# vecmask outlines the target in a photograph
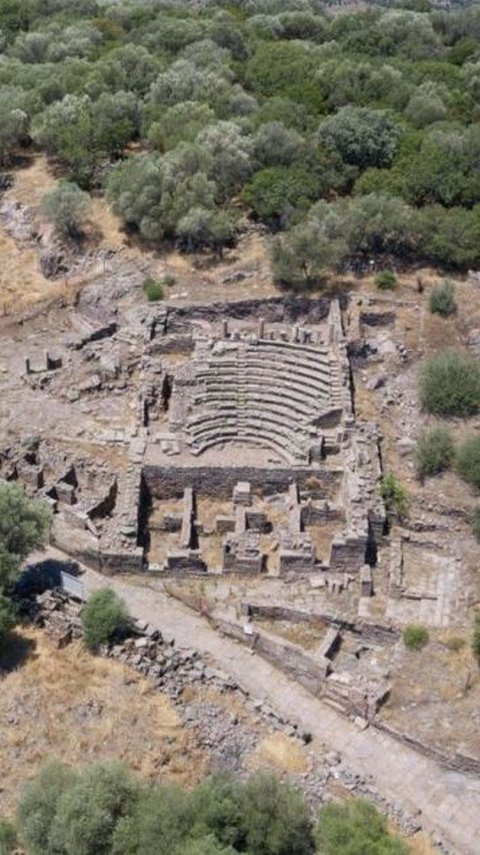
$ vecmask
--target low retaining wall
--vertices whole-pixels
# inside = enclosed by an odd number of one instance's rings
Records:
[[[306,653],[301,647],[264,631],[250,626],[246,632],[246,627],[238,623],[227,614],[217,612],[211,615],[210,619],[219,630],[248,646],[265,659],[300,684],[315,696],[331,704],[340,712],[350,718],[360,718],[366,722],[371,722],[388,696],[390,688],[384,681],[369,681],[341,673],[332,673],[332,662],[324,655],[325,649],[321,646],[310,654]]]
[[[276,637],[263,631],[255,630],[249,635],[244,632],[244,626],[230,620],[226,616],[215,613],[209,618],[221,632],[242,642],[303,686],[315,696],[320,696],[322,689],[322,685],[329,669],[329,661],[323,657],[319,657],[318,661],[308,655],[298,646],[287,641],[283,642]]]
[[[347,630],[371,642],[384,645],[394,643],[400,638],[401,632],[392,626],[364,621],[351,622],[342,618],[336,617],[327,613],[309,612],[280,605],[257,603],[245,601],[241,604],[245,614],[254,617],[270,620],[282,620],[294,623],[308,622],[314,624],[332,626],[339,630]]]
[[[451,753],[447,753],[433,746],[427,745],[406,732],[394,727],[377,716],[372,722],[373,726],[404,744],[417,751],[423,755],[434,760],[444,767],[459,772],[473,774],[480,777],[480,759],[469,755],[462,754],[458,752]]]

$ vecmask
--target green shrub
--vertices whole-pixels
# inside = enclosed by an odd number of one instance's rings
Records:
[[[127,633],[131,623],[126,604],[109,588],[104,588],[94,592],[84,607],[82,613],[82,621],[84,641],[90,650],[97,651],[100,645],[120,638]]]
[[[429,298],[429,304],[430,312],[434,314],[438,314],[443,317],[447,317],[455,313],[456,309],[455,294],[454,284],[449,280],[445,280],[436,284],[431,290]]]
[[[391,472],[382,478],[380,484],[380,492],[389,516],[396,516],[400,519],[404,518],[408,512],[408,500],[407,493],[398,480]]]
[[[231,855],[247,851],[251,855],[313,855],[314,848],[312,823],[309,810],[300,791],[269,774],[261,773],[254,775],[245,783],[226,774],[211,776],[190,792],[169,784],[145,786],[132,779],[128,771],[120,763],[100,763],[74,771],[61,764],[51,764],[42,768],[34,781],[24,788],[17,813],[19,831],[30,855],[52,855],[56,853],[91,855],[210,855]]]
[[[22,487],[17,484],[0,480],[0,592],[8,587],[18,576],[22,562],[32,550],[42,545],[46,538],[51,519],[49,508],[45,502],[28,499]]]
[[[170,855],[178,850],[191,832],[193,820],[189,796],[185,791],[174,785],[162,784],[152,788],[144,793],[131,814],[122,818],[116,829],[113,840],[113,855],[147,855],[152,852],[156,855]]]
[[[454,444],[450,433],[447,428],[439,427],[423,432],[417,443],[415,454],[415,461],[417,476],[422,479],[427,476],[433,476],[449,468],[454,458]]]
[[[143,282],[143,290],[149,302],[154,302],[162,300],[164,297],[164,290],[162,284],[150,277]]]
[[[480,614],[476,614],[474,621],[474,624],[472,642],[472,649],[473,653],[476,658],[480,659]]]
[[[385,270],[378,273],[375,278],[375,284],[378,289],[383,290],[393,290],[396,285],[396,277],[393,271]]]
[[[61,853],[83,853],[83,855],[98,855],[111,853],[115,830],[120,820],[133,812],[140,792],[139,786],[124,766],[117,762],[92,764],[80,771],[61,795],[56,805],[55,814],[50,830],[49,838],[50,852]]]
[[[73,781],[75,776],[73,771],[63,764],[55,762],[51,762],[42,766],[35,779],[24,786],[21,794],[17,811],[17,827],[20,835],[27,848],[30,855],[44,855],[51,852],[49,844],[49,837],[52,824],[54,820],[59,799]]]
[[[210,776],[197,786],[191,797],[191,807],[194,817],[194,835],[202,838],[212,831],[218,840],[225,844],[232,845],[237,849],[241,851],[245,849],[246,830],[244,826],[243,815],[244,789],[242,784],[229,775],[220,773]]]
[[[429,639],[429,635],[428,631],[424,626],[416,624],[410,624],[405,629],[403,633],[403,641],[406,647],[411,650],[418,650],[425,646]]]
[[[480,370],[476,360],[457,351],[446,351],[431,358],[424,367],[420,380],[419,392],[422,406],[426,411],[438,416],[451,417],[466,417],[477,413],[480,407]]]
[[[187,839],[177,848],[173,851],[172,855],[236,855],[237,850],[219,843],[217,839],[213,835],[209,835],[204,838]]]
[[[281,783],[272,773],[258,773],[249,779],[245,785],[243,807],[243,819],[246,841],[246,850],[253,855],[308,855],[314,851],[309,811],[301,793],[291,785]]]
[[[166,274],[164,277],[163,281],[165,286],[168,287],[172,287],[176,284],[176,280],[177,281],[175,276],[171,274]]]
[[[456,459],[456,467],[459,474],[466,482],[471,484],[480,489],[480,436],[473,436],[465,441],[460,447],[457,452]]]
[[[0,855],[10,855],[17,847],[17,839],[15,827],[10,822],[0,819]]]
[[[81,853],[85,855],[98,855],[112,852],[113,835],[116,828],[126,815],[134,812],[141,787],[131,777],[127,769],[120,763],[101,763],[90,765],[76,772],[60,762],[44,764],[35,778],[23,788],[17,812],[17,824],[19,833],[30,855],[52,855],[56,853]]]
[[[477,506],[474,510],[472,514],[471,521],[472,531],[477,541],[480,543],[480,506]]]
[[[322,808],[320,812],[315,832],[315,838],[317,846],[317,852],[323,855],[381,855],[407,855],[408,849],[405,843],[389,833],[386,819],[376,809],[373,805],[362,799],[353,799],[344,804],[329,804]]]

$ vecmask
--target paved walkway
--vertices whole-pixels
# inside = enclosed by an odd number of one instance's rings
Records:
[[[88,569],[84,577],[87,595],[97,588],[109,584],[123,597],[133,615],[174,636],[179,646],[191,647],[209,655],[216,665],[231,676],[254,697],[267,701],[281,716],[294,721],[333,750],[339,751],[352,771],[366,777],[371,775],[380,792],[390,801],[398,803],[411,814],[421,809],[423,826],[427,831],[439,833],[452,848],[455,855],[480,855],[480,780],[444,769],[435,762],[402,745],[391,737],[372,728],[360,732],[351,722],[317,699],[288,677],[242,645],[220,635],[210,627],[206,621],[182,604],[163,593],[114,577],[107,578]]]

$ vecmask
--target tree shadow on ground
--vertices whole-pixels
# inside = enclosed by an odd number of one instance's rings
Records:
[[[9,673],[21,667],[29,659],[33,656],[36,646],[36,640],[27,638],[14,631],[11,634],[4,648],[0,654],[0,678],[4,677]]]
[[[62,583],[61,574],[63,570],[73,576],[79,575],[79,566],[77,562],[68,559],[64,560],[60,560],[52,558],[47,558],[33,564],[29,564],[25,567],[15,585],[14,592],[20,597],[27,597],[36,594],[40,594],[50,588],[61,587]]]

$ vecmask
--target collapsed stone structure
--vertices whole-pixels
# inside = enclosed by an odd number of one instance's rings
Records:
[[[375,553],[375,540],[382,537],[386,515],[378,491],[380,465],[375,428],[368,425],[356,426],[353,412],[349,365],[339,303],[335,300],[317,305],[314,323],[287,324],[254,317],[196,321],[194,309],[189,335],[178,335],[179,320],[165,321],[161,337],[157,331],[149,348],[144,373],[153,371],[140,406],[146,436],[143,477],[149,496],[167,511],[160,526],[165,544],[168,530],[171,544],[153,564],[156,569],[248,573],[308,573],[324,570],[357,574]],[[323,556],[318,554],[311,531],[334,519],[338,522],[338,533]],[[156,353],[175,353],[176,347],[188,357],[161,372],[153,362]],[[213,519],[201,519],[204,499],[215,500],[218,512]],[[173,518],[167,502],[176,503]],[[215,558],[205,560],[202,547]]]
[[[367,566],[375,563],[376,548],[385,528],[385,512],[378,488],[381,471],[376,427],[355,421],[348,354],[339,300],[291,300],[278,298],[257,303],[218,304],[177,309],[135,307],[123,319],[73,312],[70,335],[64,340],[64,352],[25,355],[24,382],[34,390],[64,396],[69,402],[100,397],[107,383],[111,392],[136,389],[129,427],[99,432],[95,441],[120,453],[121,466],[99,465],[97,458],[59,453],[52,438],[39,437],[35,447],[8,448],[3,454],[2,477],[21,479],[34,494],[44,495],[56,513],[52,537],[59,546],[104,572],[148,570],[169,573],[226,573],[288,575],[324,573],[327,583],[340,588],[348,584],[348,576],[361,578],[365,594],[372,588]],[[71,364],[90,363],[93,369],[66,390],[65,377]],[[333,536],[326,533],[335,524]]]

